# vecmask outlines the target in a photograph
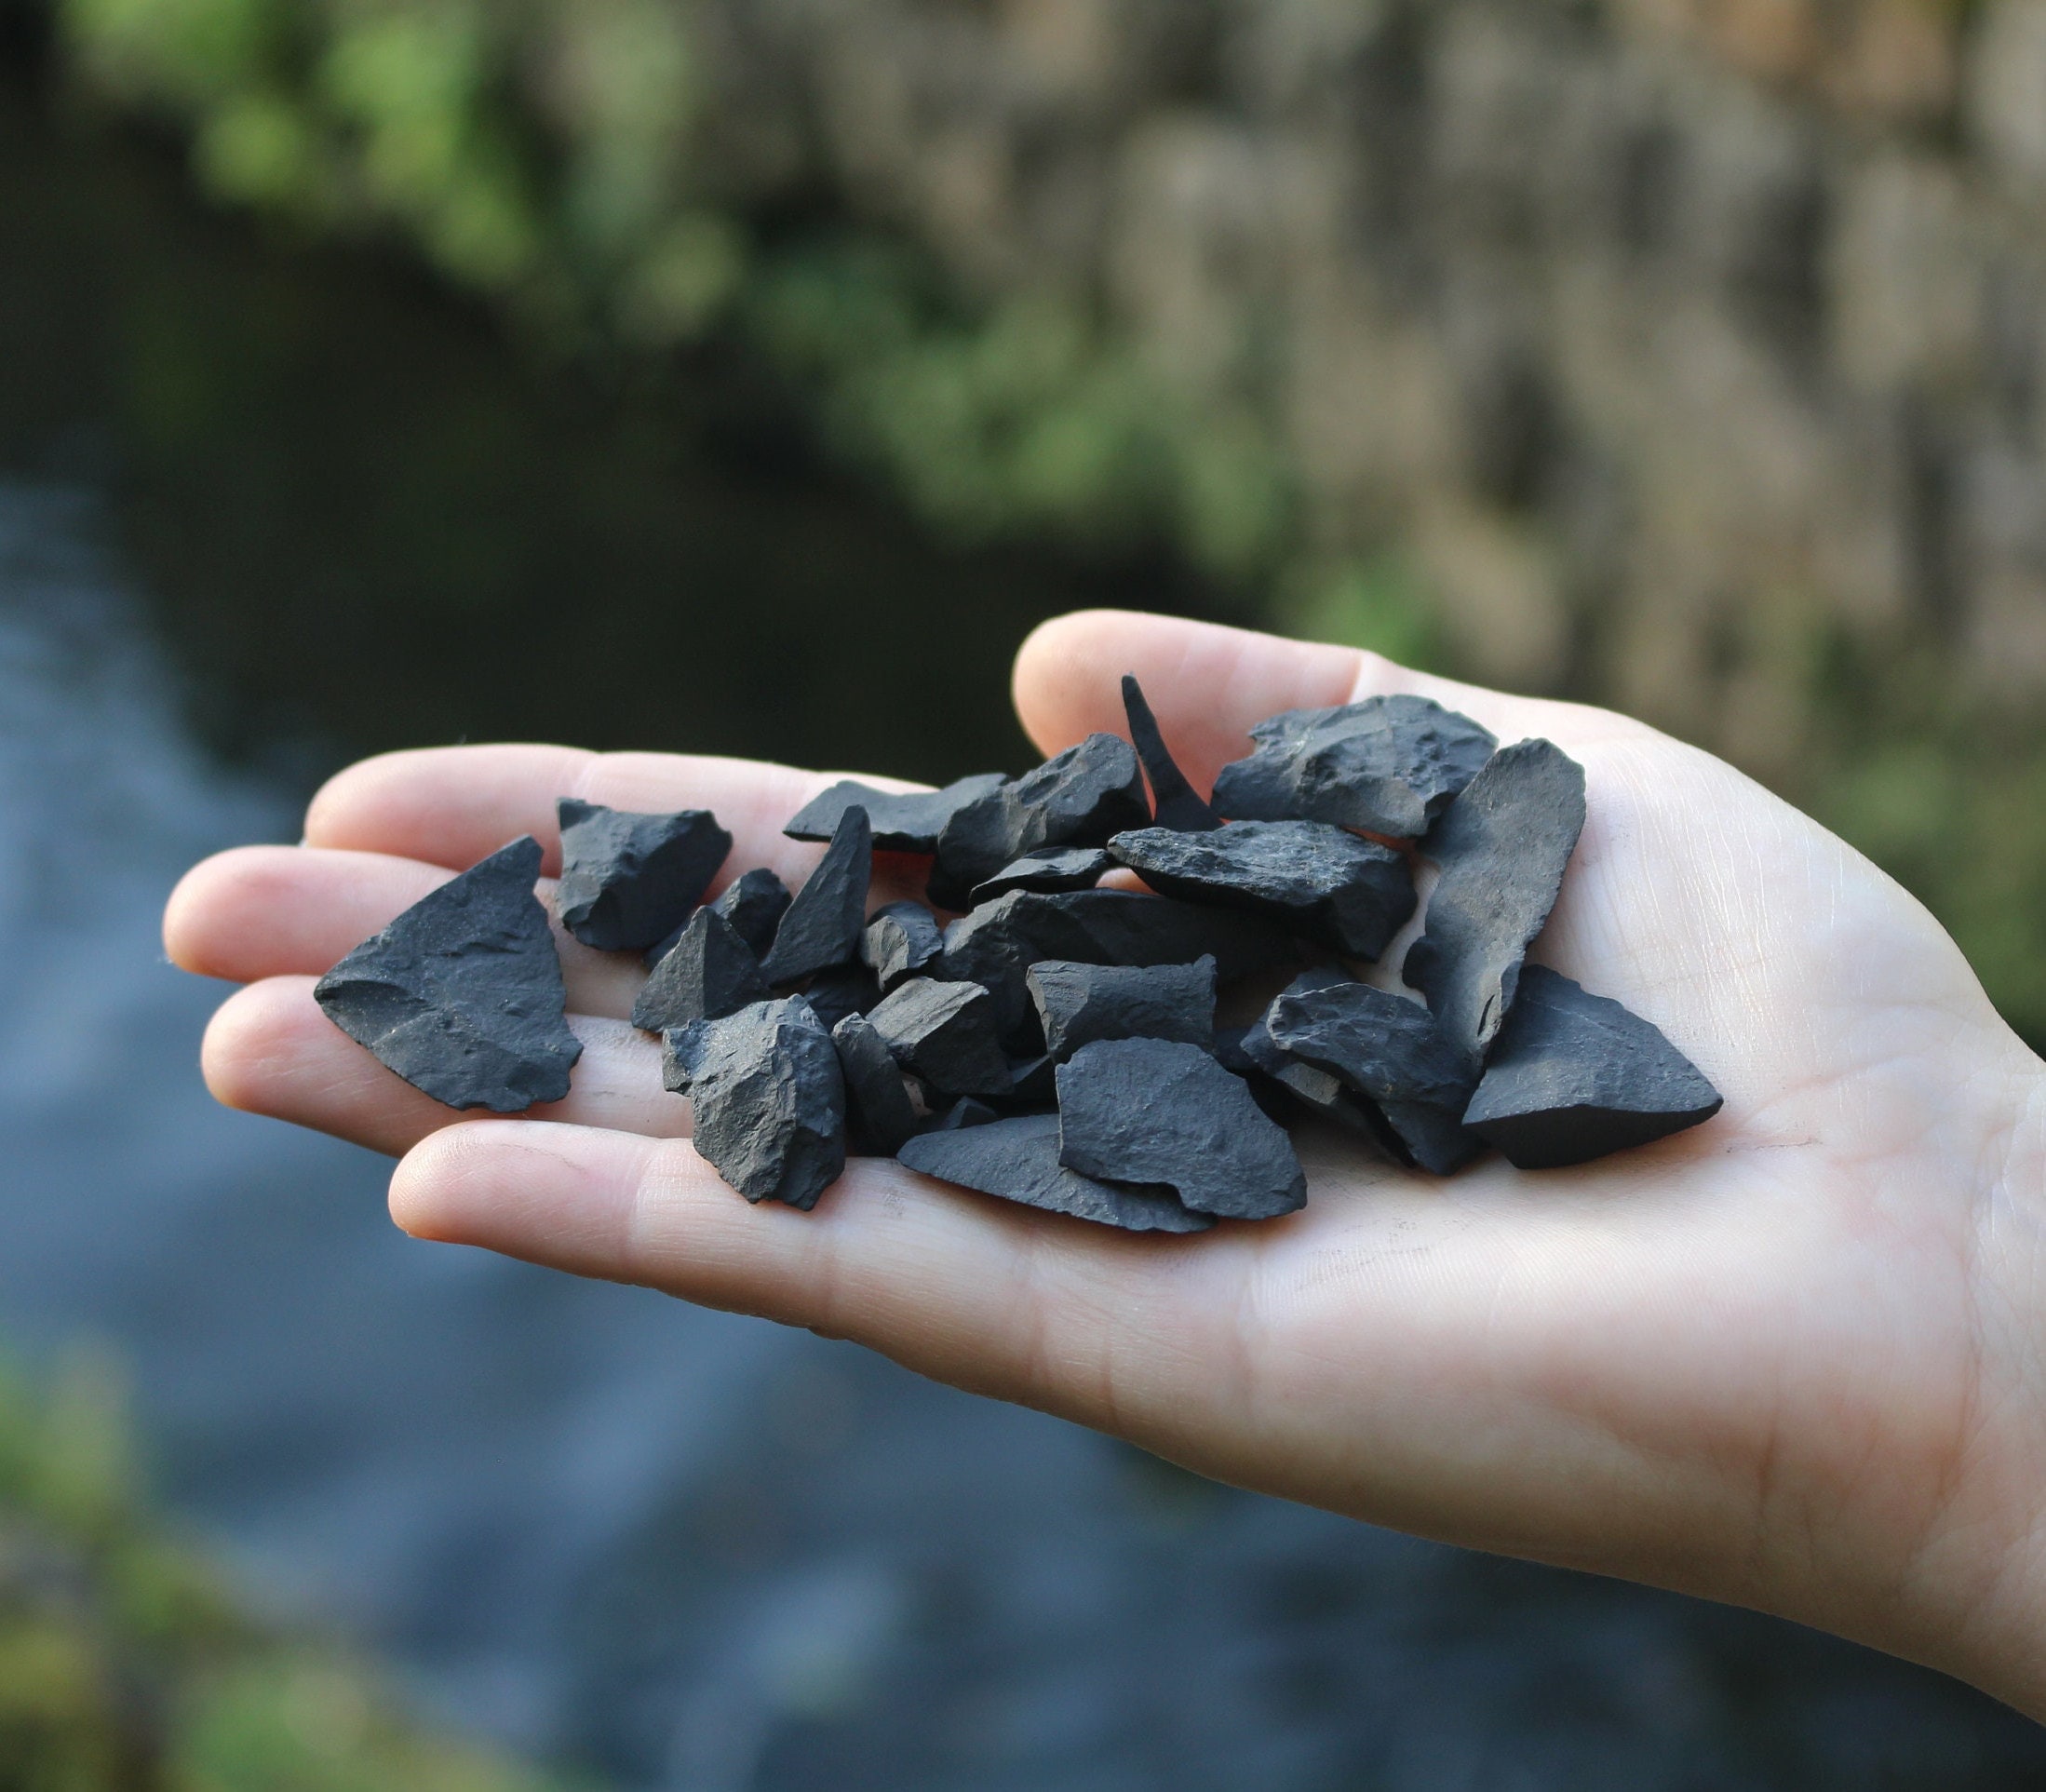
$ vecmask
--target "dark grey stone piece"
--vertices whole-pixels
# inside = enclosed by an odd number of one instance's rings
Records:
[[[971,902],[975,908],[1016,890],[1057,893],[1092,888],[1105,872],[1115,869],[1115,861],[1104,847],[1077,847],[1020,858],[972,890]]]
[[[1258,751],[1223,768],[1215,783],[1214,808],[1236,819],[1312,819],[1402,839],[1419,837],[1482,769],[1497,745],[1495,737],[1476,722],[1418,695],[1379,696],[1338,708],[1287,711],[1251,728]]]
[[[823,857],[791,902],[781,921],[762,967],[771,984],[782,989],[826,971],[855,963],[859,959],[872,862],[871,831],[865,810],[854,805],[845,809]]]
[[[1169,1190],[1114,1187],[1064,1167],[1058,1161],[1060,1127],[1057,1114],[1044,1113],[1001,1119],[971,1129],[928,1131],[905,1146],[899,1155],[904,1166],[936,1179],[1027,1206],[1133,1232],[1195,1233],[1213,1227],[1213,1218],[1190,1212]]]
[[[1003,1118],[996,1109],[974,1097],[961,1097],[929,1120],[922,1128],[923,1132],[952,1132],[991,1125]]]
[[[602,950],[641,950],[662,939],[685,920],[724,862],[734,840],[708,810],[653,815],[620,811],[564,797],[557,804],[561,834],[562,869],[556,899],[564,927],[585,945]]]
[[[886,1042],[863,1016],[850,1013],[831,1028],[832,1042],[839,1055],[858,1140],[873,1154],[892,1157],[919,1128],[920,1118]]]
[[[1110,853],[1164,895],[1233,907],[1263,914],[1337,951],[1354,958],[1376,959],[1413,912],[1416,897],[1410,866],[1399,852],[1324,823],[1309,821],[1247,821],[1196,834],[1151,828],[1119,835],[1110,842]]]
[[[511,842],[429,894],[342,959],[316,984],[315,998],[331,1021],[407,1082],[451,1108],[511,1113],[565,1098],[582,1046],[565,1021],[565,988],[547,912],[533,892],[543,851],[532,836]]]
[[[1017,779],[989,792],[954,813],[940,834],[929,889],[933,902],[954,910],[965,907],[973,890],[1020,858],[1057,849],[1103,845],[1118,831],[1145,826],[1150,818],[1141,767],[1130,744],[1115,734],[1095,734]]]
[[[696,909],[675,946],[660,961],[636,998],[632,1024],[644,1031],[660,1032],[703,1019],[721,1017],[770,998],[771,990],[756,956],[720,914],[707,907]]]
[[[881,1001],[882,990],[872,972],[864,964],[855,963],[822,972],[808,981],[801,992],[828,1031],[848,1014],[869,1012]]]
[[[1047,1053],[1061,1062],[1096,1040],[1144,1038],[1177,1041],[1212,1048],[1216,998],[1216,962],[1205,956],[1191,964],[1150,966],[1097,965],[1063,961],[1042,961],[1029,969],[1025,978],[1043,1030]]]
[[[781,878],[769,868],[758,868],[748,870],[731,883],[711,904],[756,956],[763,956],[771,949],[777,928],[791,902],[791,894]]]
[[[1404,1164],[1407,1160],[1382,1114],[1367,1098],[1358,1095],[1333,1073],[1292,1057],[1275,1045],[1261,1018],[1238,1035],[1233,1052],[1257,1068],[1268,1085],[1279,1088],[1306,1111],[1368,1142],[1388,1161]]]
[[[1441,866],[1441,877],[1430,897],[1425,930],[1407,952],[1402,974],[1420,992],[1474,1072],[1512,1008],[1525,954],[1548,920],[1586,815],[1582,768],[1549,741],[1534,739],[1502,748],[1448,808],[1422,850]]]
[[[1570,979],[1539,965],[1523,966],[1517,999],[1496,1042],[1483,1079],[1463,1117],[1464,1125],[1524,1170],[1576,1165],[1668,1136],[1708,1120],[1721,1109],[1724,1098],[1657,1027],[1615,1001],[1591,994]]]
[[[1155,718],[1134,675],[1124,674],[1122,680],[1122,694],[1133,744],[1151,785],[1153,798],[1153,826],[1183,831],[1204,831],[1220,827],[1221,821],[1210,805],[1197,795],[1168,751]]]
[[[886,1043],[899,1064],[933,1088],[952,1095],[1007,1095],[1012,1086],[1007,1058],[999,1041],[997,1006],[991,992],[978,984],[915,977],[900,985],[869,1012],[868,1019]]]
[[[822,842],[833,837],[848,807],[860,806],[868,814],[876,851],[932,854],[947,822],[962,808],[991,793],[1009,781],[1003,774],[992,773],[972,775],[935,791],[884,792],[853,780],[840,781],[811,801],[784,829],[785,835],[801,841]]]
[[[861,953],[864,962],[874,971],[883,990],[891,990],[908,977],[924,970],[937,959],[943,948],[943,928],[935,914],[922,905],[909,900],[884,905],[868,922],[863,936]]]
[[[1245,1082],[1228,1071],[1202,1046],[1178,1042],[1135,1039],[1096,1042],[1057,1070],[1061,1164],[1083,1174],[1111,1182],[1170,1186],[1191,1210],[1240,1219],[1272,1219],[1305,1206],[1306,1179],[1288,1136],[1259,1108]]]
[[[694,1022],[665,1034],[664,1084],[671,1091],[689,1094],[693,1104],[693,1141],[698,1153],[751,1203],[773,1199],[807,1211],[844,1169],[847,1112],[844,1075],[831,1037],[802,997],[790,997],[754,1004],[731,1016]]]

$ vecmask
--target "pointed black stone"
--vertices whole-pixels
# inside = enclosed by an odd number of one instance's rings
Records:
[[[1402,854],[1325,823],[1308,821],[1233,822],[1213,832],[1187,833],[1151,828],[1119,835],[1110,842],[1110,853],[1164,895],[1238,908],[1269,917],[1347,956],[1375,960],[1412,913],[1416,899],[1411,869]]]
[[[909,977],[922,971],[939,957],[943,944],[943,930],[935,914],[921,904],[910,901],[892,902],[876,912],[865,929],[861,951],[863,960],[874,971],[883,990],[890,990]]]
[[[833,1041],[802,997],[760,1003],[728,1017],[694,1022],[665,1035],[664,1081],[666,1088],[692,1098],[693,1148],[726,1181],[753,1203],[772,1199],[807,1211],[843,1170],[846,1153],[846,1099],[843,1075]]]
[[[1141,768],[1131,745],[1114,734],[1096,734],[1019,778],[989,792],[953,814],[938,839],[929,894],[937,906],[954,909],[965,907],[974,889],[1019,858],[1063,848],[1104,845],[1117,831],[1145,826],[1150,817]]]
[[[1124,674],[1122,680],[1122,693],[1132,740],[1152,789],[1154,826],[1182,831],[1204,831],[1220,827],[1220,819],[1212,808],[1197,795],[1168,751],[1155,718],[1134,675]]]
[[[1404,980],[1423,993],[1446,1032],[1475,1071],[1513,1005],[1525,954],[1550,915],[1585,817],[1583,770],[1552,743],[1535,738],[1501,749],[1448,808],[1422,850],[1441,866],[1441,877],[1430,897],[1424,934],[1408,949],[1403,969]]]
[[[1697,1125],[1718,1112],[1724,1099],[1693,1064],[1650,1022],[1541,965],[1522,969],[1518,996],[1493,1048],[1487,1067],[1463,1123],[1523,1170],[1578,1165]]]
[[[862,1015],[854,1014],[843,1017],[830,1031],[839,1056],[859,1142],[872,1154],[893,1156],[918,1130],[921,1119],[908,1093],[901,1071],[883,1039]]]
[[[974,1097],[962,1097],[926,1122],[922,1130],[925,1133],[948,1133],[993,1125],[1002,1117],[994,1108]]]
[[[867,1014],[881,1001],[882,990],[871,970],[864,964],[855,963],[837,967],[818,974],[804,985],[802,993],[828,1030],[833,1029],[847,1014]]]
[[[582,1046],[566,1024],[564,983],[546,910],[533,893],[543,856],[538,842],[529,836],[509,844],[429,894],[342,959],[316,984],[315,998],[331,1021],[407,1082],[451,1108],[512,1112],[565,1098]]]
[[[603,950],[640,950],[662,939],[685,920],[723,863],[734,841],[708,810],[653,815],[618,811],[564,797],[557,804],[561,834],[562,868],[556,899],[564,927],[584,944]]]
[[[1043,1030],[1047,1053],[1061,1062],[1097,1040],[1144,1038],[1184,1042],[1206,1048],[1213,1046],[1217,965],[1210,956],[1190,964],[1144,967],[1097,965],[1061,961],[1043,961],[1030,967],[1025,978]]]
[[[904,1165],[924,1175],[1023,1205],[1129,1231],[1188,1233],[1209,1229],[1214,1219],[1190,1212],[1168,1190],[1114,1187],[1090,1179],[1059,1165],[1059,1117],[1049,1113],[1015,1117],[969,1129],[929,1131],[905,1146],[899,1155]]]
[[[882,1001],[868,1017],[900,1065],[935,1089],[952,1095],[1007,1095],[1012,1087],[1007,1060],[999,1042],[996,1004],[990,991],[977,984],[917,977],[905,982]]]
[[[791,901],[791,895],[780,876],[766,867],[749,869],[729,884],[711,905],[728,923],[757,957],[770,950],[778,926]]]
[[[1088,1176],[1111,1182],[1170,1186],[1191,1210],[1242,1219],[1272,1219],[1306,1204],[1305,1178],[1287,1134],[1259,1109],[1248,1086],[1199,1045],[1155,1040],[1101,1041],[1084,1047],[1057,1071],[1061,1165]]]
[[[865,810],[855,806],[845,809],[825,854],[783,916],[762,967],[771,984],[786,988],[823,971],[857,962],[866,919],[866,901],[871,872],[871,831]]]
[[[1092,888],[1116,863],[1104,847],[1080,847],[1044,853],[1016,860],[991,878],[973,888],[970,900],[975,908],[1016,890],[1057,893]]]
[[[756,956],[720,914],[707,907],[696,909],[675,946],[662,959],[639,993],[632,1014],[633,1026],[654,1033],[681,1027],[696,1020],[721,1017],[770,998],[771,990]]]
[[[823,842],[833,837],[848,807],[859,806],[868,812],[876,851],[932,854],[946,824],[961,808],[984,797],[1009,782],[1003,774],[992,773],[972,775],[935,791],[884,792],[853,780],[840,781],[811,801],[784,829],[785,835],[800,841]]]
[[[1404,839],[1422,835],[1454,797],[1480,772],[1496,747],[1496,737],[1472,720],[1416,695],[1380,696],[1339,708],[1284,712],[1251,728],[1258,751],[1223,768],[1215,784],[1214,808],[1236,819],[1311,819]]]

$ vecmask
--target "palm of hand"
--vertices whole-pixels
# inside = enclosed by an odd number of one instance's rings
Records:
[[[803,863],[774,833],[819,780],[773,768],[531,748],[400,756],[343,774],[314,807],[310,852],[253,849],[200,867],[174,897],[166,935],[180,963],[249,982],[209,1033],[208,1071],[222,1098],[409,1153],[393,1184],[393,1211],[407,1228],[856,1337],[927,1373],[1113,1431],[1209,1474],[1422,1532],[1759,1604],[1953,1667],[2017,1699],[2036,1697],[2037,1667],[2010,1665],[2036,1597],[2010,1565],[2027,1539],[2024,1486],[2042,1463],[2036,1327],[2013,1305],[2030,1260],[2041,1155],[2039,1062],[1999,1022],[1957,950],[1918,905],[1836,840],[1722,764],[1616,716],[1438,684],[1354,654],[1130,616],[1071,618],[1032,640],[1016,680],[1025,721],[1048,750],[1115,718],[1115,674],[1137,669],[1196,783],[1240,749],[1244,726],[1272,710],[1407,687],[1440,696],[1510,739],[1545,734],[1586,765],[1590,820],[1539,957],[1657,1022],[1728,1097],[1724,1113],[1702,1129],[1582,1170],[1527,1176],[1492,1160],[1445,1184],[1383,1168],[1338,1138],[1303,1137],[1311,1206],[1288,1221],[1176,1241],[1126,1238],[936,1187],[885,1163],[857,1164],[815,1216],[746,1208],[680,1142],[687,1105],[660,1092],[654,1049],[627,1027],[632,969],[563,948],[586,1060],[555,1120],[457,1124],[330,1029],[309,1001],[312,977],[439,878],[525,829],[549,841],[552,797],[572,792],[626,807],[713,806],[740,837],[734,863]]]

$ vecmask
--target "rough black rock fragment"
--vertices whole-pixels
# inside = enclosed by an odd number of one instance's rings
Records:
[[[1377,1104],[1352,1090],[1334,1073],[1298,1059],[1276,1045],[1261,1019],[1237,1035],[1224,1064],[1240,1075],[1246,1074],[1232,1058],[1239,1057],[1256,1068],[1267,1085],[1282,1089],[1294,1100],[1312,1113],[1373,1144],[1384,1157],[1398,1164],[1407,1161]],[[1252,1080],[1253,1093],[1259,1093],[1259,1084]]]
[[[837,1049],[860,1143],[878,1155],[892,1156],[917,1132],[921,1120],[887,1044],[862,1015],[853,1014],[843,1017],[831,1031],[832,1043]]]
[[[936,916],[922,905],[909,900],[887,904],[869,920],[863,936],[861,954],[864,961],[874,971],[883,990],[890,990],[908,977],[922,971],[939,956],[943,946],[943,930]]]
[[[971,890],[971,903],[977,907],[1018,889],[1050,894],[1092,888],[1103,874],[1115,868],[1115,862],[1104,847],[1080,847],[1049,852],[1018,859]]]
[[[881,1001],[882,990],[872,972],[863,964],[855,963],[822,972],[804,984],[802,993],[828,1031],[848,1014],[867,1014]]]
[[[728,1017],[694,1022],[665,1035],[664,1083],[669,1090],[689,1095],[693,1104],[693,1141],[698,1153],[751,1203],[773,1199],[807,1211],[843,1170],[846,1153],[846,1092],[839,1057],[831,1038],[802,997],[760,1003]]]
[[[1131,745],[1114,734],[1096,734],[1013,782],[1002,786],[955,812],[938,838],[929,893],[938,907],[964,908],[973,890],[1020,858],[1061,848],[1104,845],[1117,831],[1145,826],[1150,818],[1141,768]]]
[[[778,926],[791,902],[791,895],[782,879],[772,869],[757,868],[747,871],[728,885],[712,905],[756,956],[763,956],[771,948]]]
[[[1190,964],[1149,966],[1098,965],[1062,961],[1041,961],[1026,973],[1026,983],[1040,1019],[1048,1054],[1061,1062],[1097,1040],[1151,1038],[1213,1047],[1217,963],[1210,956]]]
[[[1461,1112],[1475,1085],[1460,1050],[1447,1037],[1433,1015],[1421,1004],[1357,981],[1302,978],[1276,998],[1265,1020],[1273,1043],[1291,1055],[1335,1072],[1353,1087],[1378,1101],[1419,1101]]]
[[[1494,1045],[1488,1066],[1464,1117],[1464,1124],[1522,1169],[1553,1168],[1580,1164],[1699,1125],[1719,1112],[1724,1098],[1658,1028],[1610,999],[1596,996],[1544,966],[1523,967],[1517,999]]]
[[[913,1171],[1024,1205],[1134,1232],[1194,1233],[1212,1227],[1213,1218],[1190,1212],[1168,1190],[1113,1187],[1063,1167],[1058,1160],[1060,1126],[1057,1114],[1023,1115],[966,1129],[926,1132],[902,1148],[900,1161]]]
[[[697,909],[673,948],[661,960],[637,996],[632,1016],[633,1026],[654,1033],[679,1028],[697,1020],[721,1017],[770,998],[771,991],[757,957],[720,914],[709,907]]]
[[[985,797],[1009,781],[1002,773],[990,773],[965,777],[937,791],[883,792],[853,780],[841,781],[814,799],[783,829],[786,835],[799,841],[823,842],[833,837],[848,807],[860,806],[868,814],[875,850],[928,854],[936,851],[938,837],[949,820],[960,809]]]
[[[1430,898],[1425,930],[1406,953],[1403,978],[1425,995],[1430,1007],[1474,1071],[1512,1008],[1525,954],[1549,917],[1586,815],[1582,769],[1551,742],[1534,738],[1501,749],[1449,807],[1423,849],[1443,872]]]
[[[785,912],[762,967],[771,984],[780,988],[795,984],[819,972],[857,962],[865,924],[867,895],[871,874],[871,829],[865,811],[854,805],[844,811],[824,856]]]
[[[734,841],[708,810],[653,815],[619,811],[564,797],[556,804],[561,831],[562,869],[556,897],[564,927],[584,944],[603,950],[639,950],[653,945],[684,921],[723,863]]]
[[[1220,819],[1212,808],[1196,794],[1167,749],[1155,718],[1134,675],[1125,674],[1122,680],[1122,694],[1133,744],[1152,788],[1154,826],[1183,831],[1204,831],[1220,827]]]
[[[1245,1082],[1228,1071],[1203,1047],[1178,1042],[1134,1039],[1098,1042],[1084,1047],[1057,1071],[1061,1164],[1084,1175],[1114,1182],[1171,1186],[1188,1208],[1220,1218],[1267,1219],[1296,1210],[1306,1201],[1305,1177],[1287,1134],[1259,1110]]]
[[[978,984],[917,977],[901,984],[867,1016],[899,1064],[934,1088],[951,1095],[1007,1095],[1012,1086],[1008,1062],[999,1041],[996,1003],[990,991]]]
[[[426,896],[343,958],[316,985],[315,997],[330,1020],[406,1081],[448,1107],[513,1112],[565,1098],[582,1046],[566,1024],[564,983],[546,911],[534,894],[543,851],[530,835],[510,843]]]
[[[1308,821],[1232,822],[1216,831],[1191,834],[1160,828],[1118,834],[1109,844],[1112,855],[1164,895],[1235,907],[1266,915],[1347,956],[1375,960],[1413,912],[1416,897],[1410,867],[1399,852],[1324,823]]]
[[[1251,728],[1256,753],[1223,768],[1216,782],[1213,805],[1223,815],[1239,819],[1311,819],[1404,839],[1420,836],[1481,770],[1496,748],[1496,737],[1474,721],[1416,695],[1380,696],[1339,708],[1286,711]]]
[[[927,1132],[945,1133],[993,1125],[1002,1118],[995,1109],[974,1097],[961,1097],[941,1113],[933,1117],[923,1129]]]

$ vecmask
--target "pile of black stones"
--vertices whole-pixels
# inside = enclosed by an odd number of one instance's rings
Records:
[[[747,870],[705,903],[734,842],[708,811],[646,815],[561,799],[560,923],[587,947],[646,957],[633,1023],[662,1037],[665,1086],[692,1099],[694,1148],[744,1196],[810,1209],[855,1153],[888,1156],[945,1182],[1127,1230],[1184,1233],[1299,1209],[1307,1190],[1287,1123],[1319,1116],[1399,1165],[1447,1177],[1492,1147],[1523,1170],[1574,1165],[1707,1121],[1722,1098],[1658,1028],[1525,956],[1550,915],[1586,815],[1582,769],[1547,740],[1500,746],[1479,723],[1413,694],[1277,715],[1251,729],[1254,751],[1222,770],[1208,802],[1181,775],[1134,678],[1124,679],[1130,738],[1097,733],[1016,780],[992,774],[908,795],[842,781],[808,802],[784,831],[827,850],[794,896],[771,869]],[[565,1097],[578,1053],[547,914],[534,892],[542,848],[526,836],[435,891],[343,959],[316,986],[325,1013],[401,1077],[448,1106],[515,1113]],[[1416,859],[1440,871],[1400,976],[1420,999],[1364,979],[1417,909]],[[928,901],[868,906],[876,852],[926,859]],[[1149,888],[1098,887],[1119,869]]]

